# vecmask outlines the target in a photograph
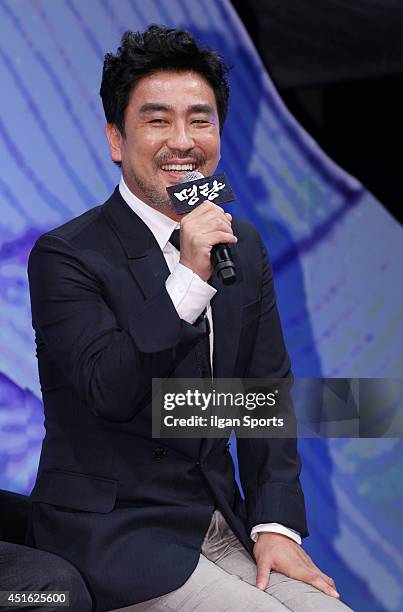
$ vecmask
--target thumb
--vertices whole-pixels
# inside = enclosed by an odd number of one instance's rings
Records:
[[[269,581],[270,576],[271,568],[270,564],[262,562],[257,564],[257,568],[256,585],[258,589],[264,590],[267,588]]]

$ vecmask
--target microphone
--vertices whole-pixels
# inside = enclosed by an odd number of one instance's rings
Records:
[[[230,285],[234,283],[237,278],[235,265],[233,261],[227,244],[223,243],[220,243],[213,246],[211,253],[211,257],[214,270],[219,278],[222,280],[223,284]],[[185,175],[182,182],[184,183],[196,181],[205,178],[201,172],[193,171]]]

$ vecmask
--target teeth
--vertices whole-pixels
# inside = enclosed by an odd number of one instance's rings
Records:
[[[166,171],[191,171],[195,169],[197,165],[193,164],[167,164],[162,166],[162,169]]]

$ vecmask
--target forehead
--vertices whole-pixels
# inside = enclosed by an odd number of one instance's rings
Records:
[[[185,72],[161,71],[143,77],[137,82],[131,94],[129,104],[135,107],[139,107],[145,103],[152,102],[163,103],[179,109],[193,104],[202,103],[208,104],[217,112],[215,96],[214,91],[206,79],[197,73],[190,71]]]

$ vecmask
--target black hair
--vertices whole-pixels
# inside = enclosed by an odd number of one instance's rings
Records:
[[[169,29],[162,26],[152,25],[144,32],[137,32],[127,31],[123,34],[120,45],[116,54],[109,53],[105,54],[100,92],[107,122],[116,125],[122,135],[125,135],[124,117],[125,111],[130,99],[130,95],[136,83],[146,75],[165,70],[178,72],[193,71],[204,77],[214,91],[220,124],[220,131],[222,131],[228,108],[229,87],[226,76],[229,68],[218,53],[210,48],[198,46],[192,34],[186,30]]]

